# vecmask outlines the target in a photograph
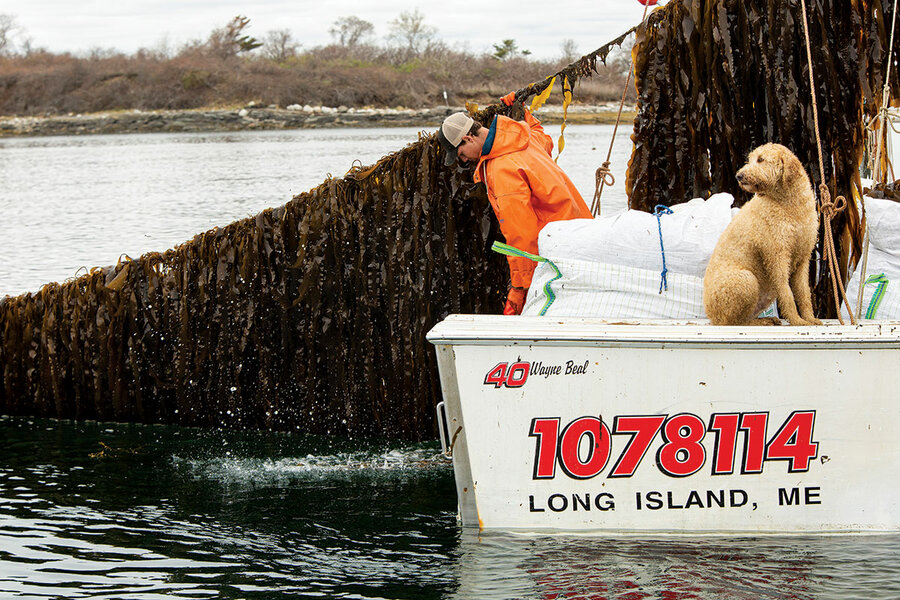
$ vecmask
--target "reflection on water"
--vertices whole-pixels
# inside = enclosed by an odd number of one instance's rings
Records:
[[[0,417],[0,598],[366,598],[490,600],[515,599],[831,599],[900,597],[900,582],[895,575],[900,552],[900,536],[751,537],[604,537],[463,532],[457,526],[452,471],[435,444],[402,445],[283,434],[211,431],[176,427],[79,423]]]
[[[900,598],[900,584],[892,566],[900,555],[900,537],[888,536],[764,537],[760,538],[716,537],[647,538],[623,537],[535,536],[465,533],[460,540],[459,587],[453,599],[490,598],[494,600],[529,598],[553,600],[566,598],[679,599],[801,599]]]
[[[368,165],[418,139],[419,129],[412,128],[271,131],[205,134],[142,134],[65,137],[0,139],[0,240],[0,296],[38,290],[45,282],[67,280],[81,269],[114,264],[123,253],[135,258],[148,251],[163,251],[192,238],[196,234],[286,203],[291,197],[321,184],[329,174],[341,178],[357,160]],[[569,126],[566,131],[566,148],[559,161],[589,202],[594,190],[594,172],[606,155],[613,126]],[[604,208],[610,210],[624,206],[624,172],[631,145],[626,134],[620,134],[612,166],[618,183],[604,192]],[[556,139],[559,127],[548,127],[548,132]]]

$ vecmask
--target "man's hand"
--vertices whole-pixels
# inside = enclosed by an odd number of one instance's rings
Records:
[[[512,106],[515,101],[515,92],[510,92],[510,93],[502,97],[501,100],[506,106]]]
[[[509,291],[503,313],[505,315],[520,315],[524,307],[526,297],[529,288],[513,287]]]

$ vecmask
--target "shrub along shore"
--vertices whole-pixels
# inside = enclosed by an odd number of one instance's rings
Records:
[[[291,105],[287,108],[249,105],[244,107],[180,110],[130,110],[43,117],[0,117],[0,138],[27,136],[76,135],[165,132],[201,132],[352,127],[420,127],[437,128],[446,115],[465,109],[461,107],[439,107],[423,109],[393,108],[359,108]],[[615,103],[592,106],[571,105],[566,115],[567,124],[615,123],[618,107]],[[550,105],[541,108],[537,115],[545,124],[557,124],[563,121],[562,107]],[[627,107],[621,118],[629,124],[634,118],[634,107]]]

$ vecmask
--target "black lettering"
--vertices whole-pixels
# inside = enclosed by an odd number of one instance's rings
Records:
[[[821,504],[821,500],[819,498],[820,487],[809,487],[805,489],[805,504],[809,505],[814,504]]]
[[[530,512],[545,512],[545,508],[536,508],[534,504],[534,496],[530,494],[529,499],[529,508]]]
[[[657,510],[663,507],[662,497],[662,493],[658,491],[651,491],[646,494],[647,508],[653,510]]]
[[[588,493],[585,493],[583,500],[580,495],[576,494],[572,495],[573,502],[572,507],[574,511],[577,511],[580,504],[585,511],[590,511],[590,497]]]
[[[642,510],[641,493],[642,492],[636,492],[636,506],[637,510]]]
[[[792,488],[790,491],[790,496],[785,488],[779,488],[778,493],[778,498],[780,507],[781,506],[786,504],[790,506],[790,505],[799,504],[800,500],[799,489],[797,488]]]
[[[615,506],[613,494],[605,493],[605,492],[597,495],[594,500],[594,504],[596,508],[602,511],[614,510]],[[604,501],[601,505],[601,499],[605,499],[605,503]],[[638,500],[639,505],[641,500]],[[639,492],[638,497],[639,499]]]
[[[692,490],[689,495],[688,499],[685,505],[685,508],[689,508],[693,506],[697,506],[701,508],[705,508],[704,507],[702,500],[698,492],[694,490]]]
[[[730,490],[730,507],[740,507],[745,505],[748,501],[748,496],[746,492],[742,490]],[[736,501],[736,497],[740,497],[740,502]]]
[[[711,490],[707,490],[707,506],[712,508],[712,504],[715,503],[720,507],[725,508],[725,490],[718,490],[718,497],[715,492]]]
[[[669,492],[667,492],[668,505],[667,505],[669,509],[682,509],[685,507],[680,505],[675,505],[673,499],[673,494],[670,490]]]
[[[560,512],[565,511],[568,507],[568,500],[565,495],[559,494],[552,494],[548,499],[548,506],[550,510],[556,512]],[[559,498],[562,502],[562,506],[558,508],[554,506],[554,498]]]

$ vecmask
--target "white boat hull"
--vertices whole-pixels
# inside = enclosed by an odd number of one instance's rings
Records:
[[[860,326],[729,328],[700,323],[614,324],[601,320],[453,315],[429,332],[429,340],[436,345],[462,523],[466,527],[536,530],[707,533],[725,532],[784,533],[900,531],[900,488],[896,467],[900,462],[900,322],[885,322]]]

